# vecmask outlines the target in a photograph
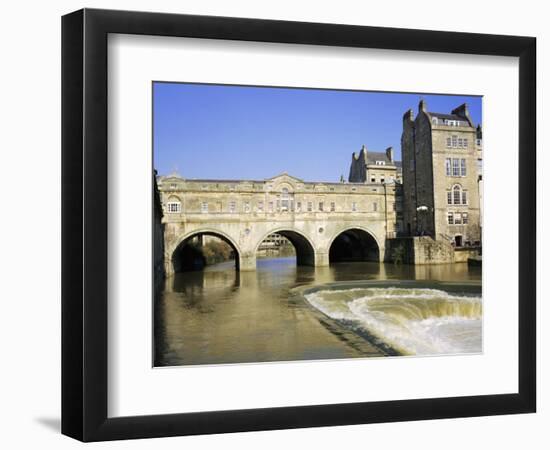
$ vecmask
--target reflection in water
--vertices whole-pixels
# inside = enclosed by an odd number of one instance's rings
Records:
[[[392,280],[436,280],[459,281],[481,279],[481,269],[469,267],[465,264],[421,266],[382,264],[367,262],[340,263],[325,267],[296,266],[294,258],[259,259],[256,272],[237,272],[232,261],[207,267],[205,271],[180,273],[166,280],[166,286],[155,306],[155,366],[231,363],[344,358],[381,354],[379,350],[357,336],[336,326],[310,306],[289,294],[290,289],[302,285],[342,281],[387,279]]]

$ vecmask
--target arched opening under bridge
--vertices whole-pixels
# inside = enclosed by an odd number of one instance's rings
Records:
[[[233,243],[223,235],[213,232],[199,232],[188,237],[181,242],[172,253],[172,264],[174,273],[203,270],[206,266],[228,261],[234,261],[235,268],[239,270],[239,252]]]
[[[313,247],[309,240],[302,234],[291,230],[276,230],[265,236],[256,249],[256,257],[257,261],[264,258],[282,258],[295,256],[296,260],[296,265],[305,266],[315,266],[315,252]]]
[[[330,246],[329,253],[329,263],[340,262],[350,262],[367,261],[380,262],[380,251],[376,239],[367,231],[357,228],[353,228],[344,231],[337,235]]]

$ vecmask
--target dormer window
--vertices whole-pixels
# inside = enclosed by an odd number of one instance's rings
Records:
[[[460,121],[454,120],[445,120],[445,124],[449,126],[458,126],[460,125]]]
[[[376,163],[376,165],[380,165],[381,166],[385,165],[385,161],[377,160]]]

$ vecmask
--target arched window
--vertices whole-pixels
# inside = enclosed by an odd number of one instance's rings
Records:
[[[454,186],[453,189],[453,203],[456,204],[461,204],[461,188],[458,186]]]
[[[166,212],[169,213],[180,213],[181,211],[181,203],[179,198],[174,196],[170,196],[166,204]]]
[[[286,211],[290,210],[293,205],[292,204],[292,197],[287,187],[283,187],[281,193],[282,191],[281,198],[281,210]]]
[[[460,185],[455,185],[452,189],[452,204],[459,205],[466,205],[467,203],[467,192],[462,189]],[[451,198],[450,193],[448,193],[448,204],[451,204],[450,200]]]

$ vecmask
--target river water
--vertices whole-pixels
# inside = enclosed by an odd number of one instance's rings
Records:
[[[366,262],[340,263],[325,267],[297,267],[294,258],[258,259],[256,272],[236,272],[233,261],[209,266],[204,271],[180,273],[166,280],[165,289],[155,303],[155,366],[168,366],[302,360],[381,356],[388,354],[432,354],[477,352],[481,350],[481,299],[450,294],[436,289],[420,289],[401,292],[389,289],[349,289],[309,294],[304,298],[290,292],[296,287],[334,282],[365,280],[433,280],[456,281],[481,280],[481,269],[463,263],[444,265],[421,266],[382,264]],[[349,323],[361,324],[361,331],[350,327]],[[379,346],[381,335],[385,341]]]

